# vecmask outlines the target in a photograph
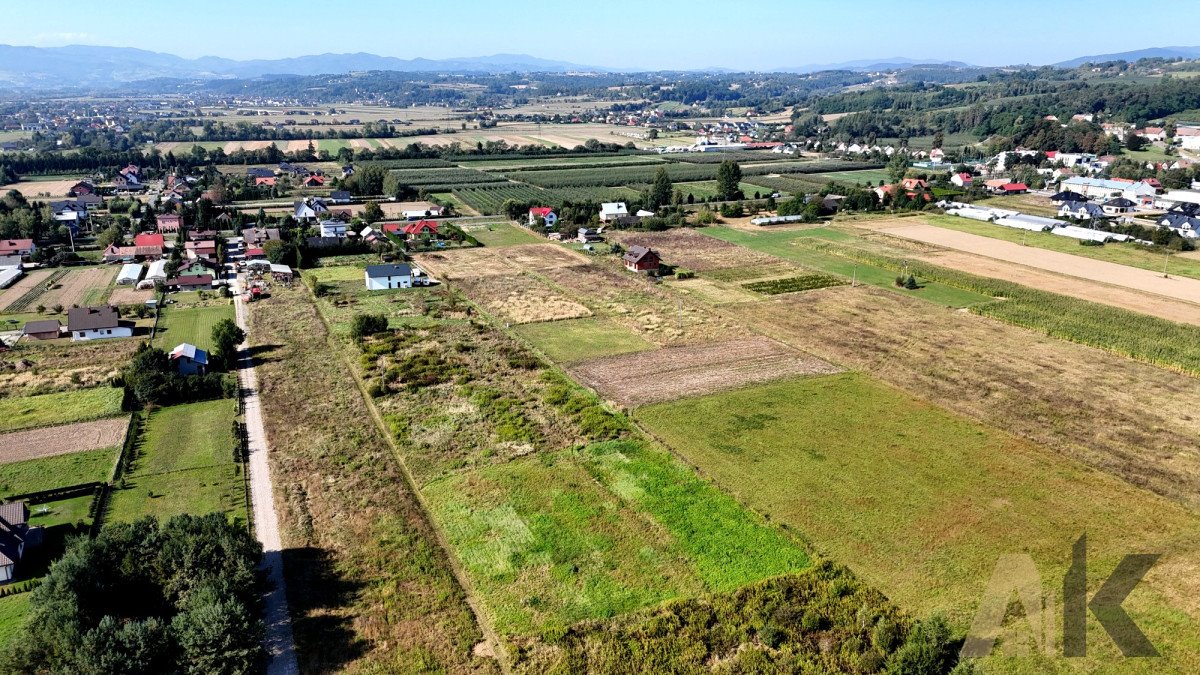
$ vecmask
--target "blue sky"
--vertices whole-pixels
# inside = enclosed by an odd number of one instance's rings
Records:
[[[981,65],[1054,62],[1078,56],[1153,47],[1200,45],[1200,1],[1170,0],[1141,4],[1117,0],[1007,0],[1001,3],[939,0],[911,2],[779,0],[706,2],[702,0],[509,1],[461,0],[430,2],[369,0],[260,2],[227,0],[175,3],[154,1],[6,0],[0,43],[42,46],[81,44],[135,47],[188,57],[275,58],[332,52],[369,52],[387,56],[439,58],[514,53],[615,68],[658,69],[719,67],[760,70],[900,56],[924,59],[959,60]],[[1117,18],[1140,18],[1141,24]]]

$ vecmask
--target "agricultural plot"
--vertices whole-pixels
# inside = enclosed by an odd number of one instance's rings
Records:
[[[8,313],[24,312],[34,309],[37,304],[51,306],[41,301],[42,297],[47,294],[67,275],[68,271],[63,269],[58,269],[49,272],[46,276],[38,276],[36,282],[30,283],[22,283],[29,280],[23,280],[13,287],[22,287],[23,292],[12,300],[4,310]]]
[[[169,306],[163,309],[155,332],[154,345],[168,351],[178,344],[186,342],[207,350],[212,348],[211,336],[213,327],[223,319],[234,319],[233,305],[227,300],[221,300],[221,304],[198,307],[185,307]]]
[[[23,397],[0,398],[0,432],[6,432],[93,420],[121,415],[124,392],[122,388],[103,387]]]
[[[652,154],[608,155],[597,153],[591,153],[586,155],[576,156],[535,156],[531,155],[524,157],[500,159],[476,158],[472,156],[459,158],[459,165],[468,168],[487,171],[506,171],[530,168],[536,169],[547,168],[579,168],[614,167],[636,165],[655,165],[664,161],[662,157]]]
[[[658,252],[665,263],[696,272],[707,272],[724,268],[767,265],[775,261],[771,256],[755,252],[747,248],[707,236],[692,228],[677,228],[661,232],[646,233],[627,231],[614,231],[609,235],[612,240],[626,247],[638,245],[651,248]]]
[[[587,186],[608,186],[612,187],[630,184],[651,184],[659,168],[665,168],[673,182],[682,182],[716,180],[718,166],[714,165],[705,165],[670,163],[657,166],[650,165],[625,167],[618,169],[590,168],[531,171],[529,170],[510,172],[507,176],[511,179],[546,188],[557,188]]]
[[[796,175],[780,176],[762,175],[754,177],[755,184],[763,186],[770,190],[791,195],[803,195],[819,191],[827,183],[813,175]]]
[[[831,181],[856,185],[867,183],[871,185],[878,185],[881,181],[886,183],[891,179],[887,171],[880,169],[867,169],[865,170],[857,170],[814,174],[813,177],[824,181]]]
[[[818,375],[838,372],[838,368],[815,357],[795,351],[767,338],[751,337],[742,340],[681,347],[670,347],[651,352],[611,357],[576,364],[571,369],[572,374],[608,398],[627,408],[724,390],[794,375]]]
[[[674,189],[680,192],[686,201],[689,196],[695,201],[703,201],[715,199],[717,195],[717,181],[707,181],[687,182],[674,184]],[[752,199],[757,194],[761,197],[769,196],[776,189],[746,182],[741,182],[738,187],[747,199]]]
[[[464,292],[490,313],[501,318],[507,323],[522,324],[573,319],[589,316],[592,312],[583,305],[559,294],[543,282],[527,274],[508,277],[491,277],[484,280],[467,281],[461,284]]]
[[[1147,577],[1124,605],[1150,638],[1168,656],[1161,662],[1134,669],[1141,672],[1192,671],[1200,664],[1195,598],[1196,576],[1177,572],[1199,564],[1200,518],[1184,508],[989,427],[980,426],[857,374],[790,380],[639,409],[635,417],[724,488],[777,521],[789,524],[917,616],[945,613],[959,631],[965,629],[1000,556],[1018,551],[1031,554],[1047,579],[1061,579],[1069,565],[1072,542],[1087,532],[1089,593],[1102,582],[1119,559],[1131,550],[1164,552],[1164,569]],[[1096,622],[1090,622],[1088,664],[1093,667],[1121,658]],[[993,664],[1027,673],[1049,668],[1035,656],[1033,660]]]
[[[53,274],[55,270],[33,270],[25,273],[23,277],[6,289],[0,291],[0,308],[6,312],[21,311],[10,309],[19,299],[38,288],[43,288],[48,278]]]
[[[0,498],[43,491],[95,482],[106,482],[112,472],[119,448],[112,446],[88,451],[0,464]]]
[[[575,187],[551,189],[544,189],[519,183],[500,183],[502,184],[472,185],[462,186],[453,190],[453,195],[480,213],[490,215],[501,214],[504,201],[513,200],[519,202],[534,202],[557,206],[565,202],[600,202],[632,199],[638,195],[637,191],[622,187]]]
[[[615,355],[654,349],[655,345],[628,328],[600,318],[588,318],[550,323],[518,326],[514,331],[557,363],[569,363]]]
[[[41,344],[18,343],[17,348],[0,356],[0,393],[6,398],[23,397],[79,389],[107,386],[137,347],[137,342],[129,340],[110,340],[87,343]]]
[[[824,274],[814,274],[801,276],[746,283],[742,286],[751,291],[765,295],[775,295],[821,289],[845,284],[844,279]]]
[[[467,228],[467,232],[485,247],[498,248],[517,245],[542,243],[544,240],[533,234],[528,230],[505,222]]]
[[[217,400],[162,408],[150,414],[137,445],[137,455],[123,475],[122,487],[112,493],[109,518],[114,521],[129,522],[148,515],[155,515],[161,520],[184,513],[199,514],[222,512],[232,518],[245,520],[247,508],[240,465],[235,462],[236,443],[232,430],[236,409],[232,400]]]
[[[127,415],[107,419],[49,427],[43,427],[0,434],[0,463],[63,455],[122,445],[129,422]]]
[[[91,303],[101,304],[107,300],[107,291],[111,286],[118,269],[112,265],[103,267],[75,268],[70,270],[64,275],[52,280],[54,286],[36,299],[38,304],[48,307],[59,305],[64,307],[87,306]]]
[[[432,185],[454,186],[468,184],[505,182],[504,175],[479,171],[472,169],[455,167],[453,168],[395,169],[390,171],[391,175],[397,178],[401,184],[417,187]]]

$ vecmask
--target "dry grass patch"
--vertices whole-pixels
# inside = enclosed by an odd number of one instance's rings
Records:
[[[418,254],[413,258],[421,268],[426,270],[436,279],[449,280],[512,275],[515,271],[496,250],[484,248],[472,248],[447,252]]]
[[[666,348],[654,351],[610,357],[581,363],[571,368],[571,373],[609,399],[627,407],[631,407],[720,391],[789,376],[838,373],[838,368],[824,361],[787,347],[767,338],[753,337],[748,339],[694,346]]]
[[[1200,506],[1200,416],[1192,414],[1198,388],[1197,379],[1000,322],[867,287],[840,287],[819,293],[790,295],[755,304],[731,306],[728,311],[760,331],[836,363],[867,372],[934,403],[1039,443],[1072,458],[1194,507]]]
[[[60,305],[64,307],[85,306],[92,300],[92,304],[103,304],[108,298],[97,298],[112,281],[117,271],[115,266],[96,267],[71,271],[57,283],[55,287],[39,297],[37,303],[49,307]]]
[[[466,281],[461,286],[466,294],[481,305],[489,312],[513,324],[521,324],[579,318],[590,316],[591,312],[587,307],[556,292],[543,282],[527,274],[510,277],[493,277],[483,281]]]
[[[551,243],[541,243],[514,246],[508,247],[503,250],[495,253],[508,259],[515,265],[521,268],[533,271],[542,271],[574,266],[586,263],[588,259],[581,254],[559,245]]]
[[[23,342],[13,351],[0,355],[0,396],[26,396],[75,389],[96,387],[108,383],[128,361],[138,344],[137,340],[108,340],[95,342],[46,345],[42,344]]]
[[[669,280],[665,283],[674,290],[689,297],[711,304],[720,304],[758,301],[759,296],[736,285],[723,284],[709,279],[698,277],[683,280]]]
[[[4,464],[31,459],[69,454],[102,448],[121,446],[129,423],[128,415],[102,420],[20,431],[0,435],[0,464]]]
[[[154,289],[138,290],[130,286],[119,286],[114,288],[109,298],[109,303],[113,305],[131,305],[144,304],[147,300],[155,298],[155,293]]]
[[[681,228],[660,232],[648,233],[614,232],[609,237],[627,247],[635,245],[645,246],[658,251],[665,263],[700,272],[726,268],[770,264],[777,261],[772,257],[734,244],[709,237],[688,228]]]
[[[0,309],[4,309],[46,280],[54,271],[48,270],[35,270],[28,272],[19,280],[12,285],[0,292]]]

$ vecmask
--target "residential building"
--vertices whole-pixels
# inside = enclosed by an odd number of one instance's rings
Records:
[[[23,500],[0,504],[0,584],[13,582],[16,578],[17,567],[28,549],[39,544],[41,537],[41,527],[30,528],[28,523],[29,511]]]
[[[414,277],[413,268],[407,264],[383,264],[368,266],[365,271],[365,281],[367,290],[384,290],[410,288],[414,285]]]
[[[133,335],[132,324],[121,322],[116,308],[111,306],[100,307],[76,307],[68,310],[68,330],[73,341],[80,341],[128,337]]]
[[[321,238],[328,238],[345,239],[347,235],[347,224],[339,220],[324,220],[320,222],[319,229]]]
[[[607,222],[620,218],[629,216],[627,205],[623,202],[618,202],[614,203],[601,203],[600,218],[601,222]]]
[[[175,234],[183,227],[183,219],[181,215],[173,214],[163,214],[156,217],[156,225],[157,231],[160,235]]]
[[[205,375],[209,361],[208,353],[204,350],[198,348],[194,345],[186,343],[181,343],[170,352],[169,357],[177,372],[183,375]]]
[[[553,228],[557,222],[557,216],[551,207],[534,207],[529,209],[528,216],[528,223],[530,227],[536,226],[539,218],[544,220],[547,229]]]
[[[661,259],[657,253],[647,247],[634,245],[628,249],[623,258],[624,265],[628,270],[638,272],[648,272],[656,270],[661,266]]]
[[[32,239],[9,239],[7,240],[0,240],[0,256],[30,256],[37,248]]]
[[[1058,216],[1080,220],[1104,219],[1108,215],[1103,208],[1096,204],[1085,200],[1070,202],[1063,202],[1060,206],[1058,212]]]
[[[191,291],[208,290],[212,289],[213,276],[209,274],[201,274],[199,275],[181,275],[167,280],[166,284],[169,289],[184,292]]]
[[[951,183],[958,187],[965,189],[970,188],[973,184],[973,177],[970,173],[961,172],[954,174],[951,178]]]

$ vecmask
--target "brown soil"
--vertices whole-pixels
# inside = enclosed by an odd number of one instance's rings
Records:
[[[1005,430],[1195,508],[1200,504],[1200,417],[1194,413],[1200,380],[968,313],[958,312],[878,289],[841,287],[814,294],[794,294],[755,304],[728,306],[725,310],[770,336],[839,364],[865,372],[948,409]]]
[[[111,282],[117,271],[116,267],[97,267],[80,270],[73,270],[57,282],[57,287],[44,293],[36,303],[49,307],[60,304],[64,307],[68,308],[74,305],[84,305],[86,296],[92,289],[105,287]]]
[[[511,323],[520,324],[586,317],[592,314],[587,307],[557,293],[542,281],[528,275],[509,277],[493,277],[483,281],[478,280],[463,282],[463,290],[472,298],[481,303],[486,310]]]
[[[700,272],[723,268],[770,264],[777,259],[740,246],[701,234],[692,229],[682,228],[654,233],[615,232],[609,237],[627,248],[634,245],[646,246],[658,252],[665,263]]]
[[[26,293],[41,283],[52,274],[51,270],[32,270],[8,288],[0,292],[0,309],[4,309],[17,300]]]
[[[756,336],[748,339],[693,346],[664,348],[656,351],[616,356],[585,362],[572,367],[572,374],[610,399],[626,407],[631,407],[720,391],[789,376],[838,373],[839,368],[809,355],[786,347],[770,339]]]
[[[102,420],[0,434],[0,464],[68,454],[122,445],[129,422],[127,415]]]
[[[111,305],[136,305],[144,304],[146,300],[154,298],[155,294],[155,289],[137,290],[132,286],[119,286],[115,287],[108,300]]]

